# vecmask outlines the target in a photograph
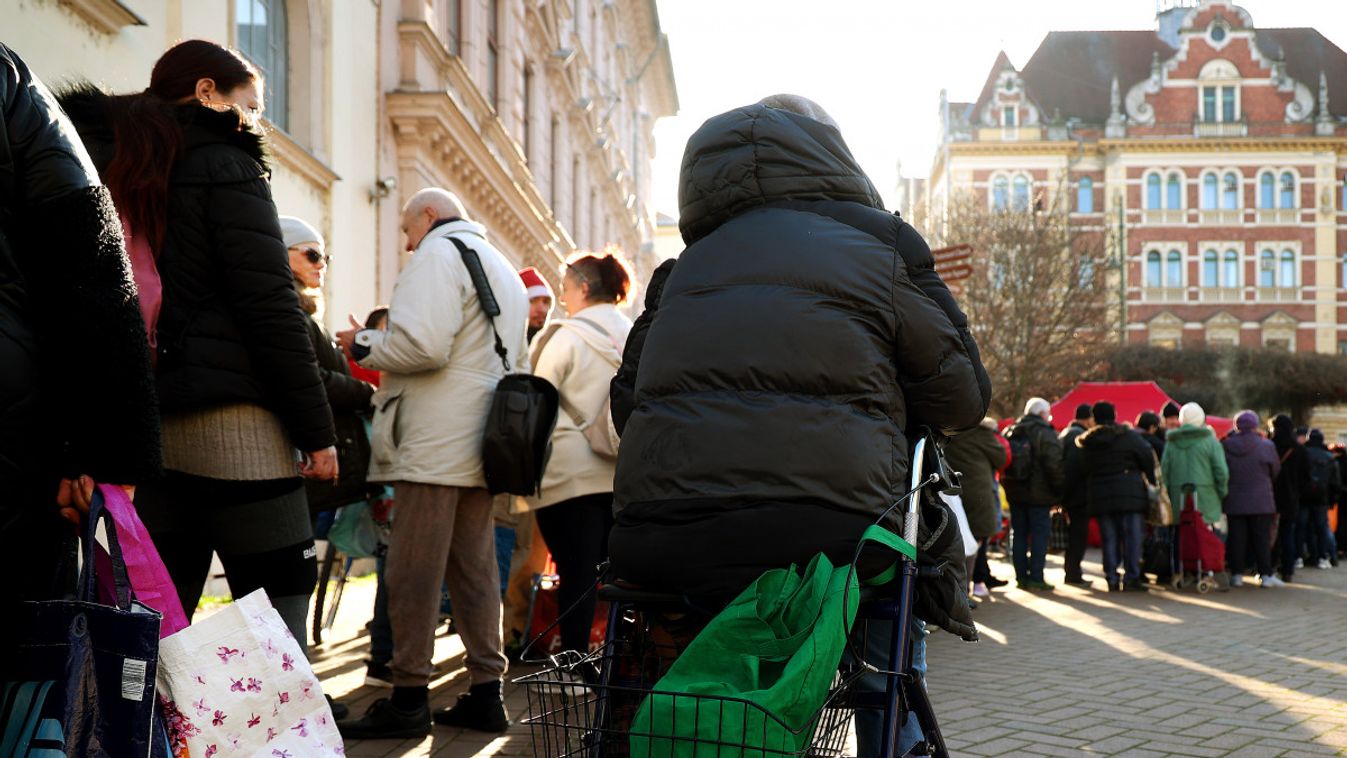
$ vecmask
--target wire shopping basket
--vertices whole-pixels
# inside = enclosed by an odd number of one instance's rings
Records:
[[[652,688],[676,657],[673,648],[653,642],[643,623],[636,623],[633,639],[611,639],[603,648],[583,657],[571,652],[554,658],[551,667],[517,679],[527,692],[529,710],[524,722],[529,725],[536,755],[552,758],[651,758],[671,756],[682,758],[842,758],[853,712],[850,706],[852,686],[858,674],[839,674],[825,704],[803,729],[792,729],[756,703],[739,698],[656,690]],[[633,732],[631,727],[636,712],[651,695],[653,712],[646,723],[662,728]],[[685,723],[689,712],[693,712],[696,724]]]

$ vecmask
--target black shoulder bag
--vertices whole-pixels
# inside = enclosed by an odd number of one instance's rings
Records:
[[[506,374],[497,384],[486,421],[483,439],[482,456],[488,490],[493,494],[507,493],[522,496],[539,495],[544,471],[552,450],[552,436],[557,420],[559,404],[558,390],[546,380],[529,374],[512,373],[508,352],[495,325],[495,319],[501,312],[477,252],[452,235],[450,240],[458,249],[494,335],[495,351],[502,361]]]

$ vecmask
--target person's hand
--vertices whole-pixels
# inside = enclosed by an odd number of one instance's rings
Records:
[[[334,445],[324,449],[304,454],[304,459],[300,466],[300,472],[303,477],[324,481],[337,481],[339,476],[339,468],[336,449]]]
[[[356,318],[354,314],[348,314],[348,320],[352,328],[337,332],[335,336],[336,341],[343,353],[348,359],[352,358],[351,350],[354,343],[355,334],[365,328],[361,322]]]
[[[81,476],[75,479],[63,479],[59,482],[56,500],[61,517],[77,526],[81,523],[82,516],[89,514],[95,484],[89,476]]]

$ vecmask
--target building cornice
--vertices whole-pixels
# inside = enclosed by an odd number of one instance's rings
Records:
[[[1194,138],[1152,139],[1139,138],[1098,140],[1097,146],[1101,152],[1274,152],[1300,151],[1321,152],[1347,152],[1347,137],[1320,137],[1307,136],[1301,137]]]
[[[267,133],[269,148],[277,164],[294,173],[302,179],[321,191],[329,191],[334,183],[342,178],[325,163],[295,141],[288,133],[267,122]]]
[[[146,21],[124,4],[116,0],[60,0],[60,5],[69,9],[101,33],[110,35],[117,34],[124,26],[147,26]]]

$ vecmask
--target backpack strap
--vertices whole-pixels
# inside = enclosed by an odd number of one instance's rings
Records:
[[[491,327],[494,337],[494,349],[501,360],[506,374],[513,373],[508,358],[508,352],[496,327],[495,320],[501,312],[488,278],[482,266],[478,253],[454,236],[447,236],[459,251],[479,299],[479,303]]]

